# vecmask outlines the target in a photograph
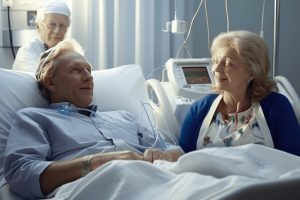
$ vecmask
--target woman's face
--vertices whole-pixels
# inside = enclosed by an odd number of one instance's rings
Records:
[[[45,44],[50,48],[56,46],[58,42],[62,41],[64,38],[68,28],[68,18],[66,15],[58,14],[46,14],[44,19],[41,23],[37,24],[36,23],[37,30],[42,41]]]
[[[248,78],[250,81],[253,79],[251,75],[247,70],[244,65],[242,60],[235,49],[229,46],[221,46],[215,53],[212,58],[213,65],[212,70],[215,82],[216,89],[228,92],[233,93],[233,94],[246,91],[248,86]]]

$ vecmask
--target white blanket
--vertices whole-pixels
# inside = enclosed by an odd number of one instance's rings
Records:
[[[181,157],[178,162],[174,163],[163,161],[155,161],[154,164],[140,161],[114,161],[106,164],[84,177],[74,182],[62,186],[53,199],[57,200],[68,199],[76,200],[89,199],[105,200],[112,199],[131,199],[129,200],[162,199],[219,199],[229,192],[249,185],[265,183],[269,183],[280,180],[300,180],[300,158],[296,156],[266,147],[252,144],[239,147],[221,148],[209,148],[189,153]]]

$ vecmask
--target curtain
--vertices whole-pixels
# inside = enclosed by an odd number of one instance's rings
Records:
[[[71,10],[71,26],[66,36],[76,39],[82,45],[85,50],[85,56],[93,67],[93,70],[106,69],[129,64],[139,64],[141,67],[145,77],[146,77],[155,69],[165,64],[168,59],[176,57],[178,50],[183,42],[183,36],[161,31],[166,28],[166,22],[174,20],[175,5],[173,0],[66,0]],[[179,20],[185,20],[188,28],[194,13],[193,5],[193,1],[176,0],[177,14]],[[192,49],[193,39],[191,37],[188,42],[189,53],[193,54]],[[187,51],[183,49],[179,57],[188,57]]]

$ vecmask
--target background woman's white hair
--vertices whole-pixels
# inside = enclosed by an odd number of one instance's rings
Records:
[[[65,2],[61,0],[45,0],[45,1],[41,3],[38,7],[37,12],[37,17],[35,22],[39,24],[39,26],[44,19],[45,19],[45,15],[48,14],[62,14],[67,16],[68,18],[68,26],[70,25],[71,21],[70,19],[71,13],[69,8]]]
[[[40,14],[42,15],[38,15],[35,21],[35,23],[37,23],[40,27],[41,25],[41,24],[44,20],[47,14]],[[67,25],[69,27],[71,23],[71,20],[68,16],[68,20]],[[53,13],[51,14],[56,14],[57,13]],[[50,14],[52,13],[48,13]]]

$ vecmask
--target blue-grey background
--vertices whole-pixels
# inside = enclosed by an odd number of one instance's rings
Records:
[[[300,68],[298,64],[300,40],[298,38],[300,35],[300,11],[299,13],[300,4],[300,0],[280,0],[280,10],[279,41],[278,46],[279,50],[278,65],[278,74],[287,78],[293,86],[300,97]],[[230,24],[230,30],[234,30],[245,29],[259,34],[261,29],[262,12],[263,4],[263,0],[228,0],[228,8]],[[206,20],[204,3],[195,19],[190,38],[187,44],[190,52],[193,58],[197,58],[210,57],[208,49]],[[225,0],[207,0],[207,5],[210,29],[210,34],[211,40],[221,32],[225,32],[227,28],[225,5]],[[264,24],[263,28],[264,34],[264,39],[269,49],[269,53],[272,67],[274,34],[274,0],[266,0],[264,18]],[[26,18],[27,14],[27,10],[34,10],[42,0],[32,0],[34,6],[20,6],[20,0],[13,0],[13,5],[11,15],[12,28],[28,29]],[[186,20],[188,29],[191,21],[191,20],[199,5],[200,0],[176,0],[178,9],[178,19]],[[12,69],[13,58],[10,47],[2,47],[2,40],[0,40],[0,68]],[[0,28],[7,29],[7,10],[1,6],[0,23]],[[171,57],[175,57],[183,40],[177,40],[178,42],[170,43],[171,53]],[[166,11],[170,13],[170,19],[174,19],[174,0],[155,0],[156,2],[161,1],[168,1],[172,4],[170,10]],[[161,29],[165,27],[165,22],[157,23],[156,28],[161,36],[162,39],[165,35],[161,34]],[[184,49],[179,57],[189,57]],[[161,20],[159,8],[156,8],[158,13],[156,19]],[[160,42],[159,37],[154,45],[159,45]],[[171,35],[171,37],[181,37],[178,35]],[[271,67],[269,75],[273,75]],[[2,38],[2,31],[0,31],[0,38]],[[160,62],[157,67],[164,64]],[[16,53],[19,48],[15,48]],[[155,1],[153,0],[144,0],[147,1]]]
[[[300,0],[280,0],[279,37],[279,45],[278,43],[279,53],[277,75],[283,76],[287,78],[293,86],[299,97],[300,95],[300,79],[299,52],[300,42],[299,38],[300,34]],[[228,8],[230,24],[230,30],[236,30],[245,29],[259,34],[261,29],[262,12],[263,4],[263,0],[228,0]],[[202,5],[201,9],[195,20],[192,31],[193,43],[191,44],[193,49],[193,57],[208,57],[209,53],[207,45],[207,35],[206,20],[204,6]],[[226,32],[227,28],[225,4],[225,0],[207,0],[207,5],[210,29],[211,40],[221,32]],[[274,0],[266,0],[265,7],[263,28],[264,34],[264,40],[268,46],[271,63],[271,69],[269,74],[272,78],[273,73],[272,68],[274,33]],[[194,0],[194,11],[196,11],[201,0]]]

